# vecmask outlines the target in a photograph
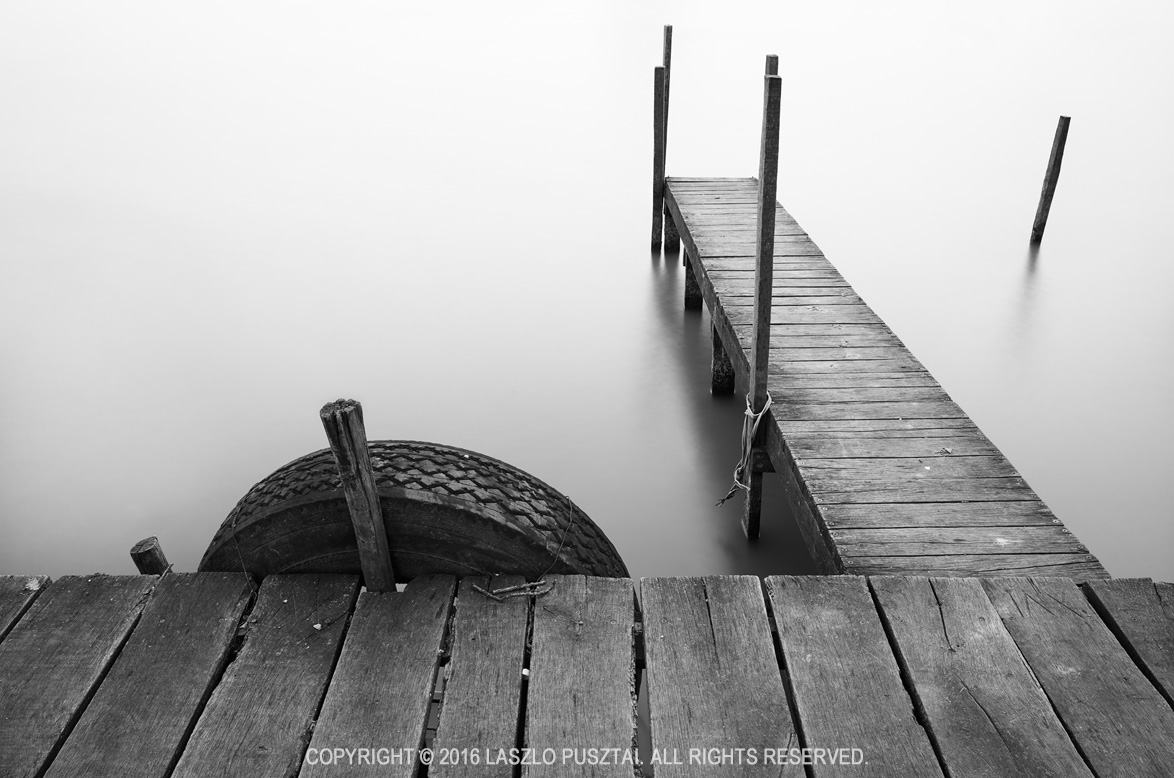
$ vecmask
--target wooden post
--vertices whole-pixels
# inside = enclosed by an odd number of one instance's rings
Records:
[[[729,356],[724,347],[716,327],[712,329],[711,393],[715,395],[725,395],[732,394],[735,389],[735,372]]]
[[[664,97],[665,83],[663,66],[659,66],[654,69],[654,150],[653,191],[653,219],[651,248],[655,250],[661,247],[663,227],[662,222],[664,175]]]
[[[389,546],[368,450],[361,405],[357,401],[341,399],[322,407],[320,414],[340,476],[357,541],[364,583],[367,589],[374,592],[395,591],[395,581]]]
[[[703,306],[703,296],[701,288],[697,280],[695,270],[692,262],[686,260],[684,273],[685,277],[684,292],[684,306],[686,310],[700,310]]]
[[[669,115],[671,76],[672,25],[664,25],[663,59],[664,79],[663,139],[661,150],[662,160],[661,169],[667,173],[667,130]],[[676,252],[680,250],[680,241],[679,232],[665,201],[663,205],[664,235],[664,252]]]
[[[1043,235],[1057,183],[1070,122],[1070,117],[1062,116],[1059,119],[1046,171],[1040,198],[1032,230],[1031,239],[1031,244],[1039,244],[1042,240]]]
[[[164,575],[171,568],[162,550],[157,537],[151,536],[136,543],[130,550],[130,554],[140,574],[149,575]]]
[[[770,326],[773,278],[774,239],[777,198],[777,178],[781,93],[781,81],[777,74],[777,56],[767,56],[764,90],[764,102],[757,205],[757,222],[754,323],[750,370],[750,408],[756,414],[762,412],[766,403],[770,348]],[[762,475],[750,467],[749,480],[743,515],[743,529],[748,539],[757,539],[760,529]],[[762,435],[761,428],[753,445],[760,448]]]

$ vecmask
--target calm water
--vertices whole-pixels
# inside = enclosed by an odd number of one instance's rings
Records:
[[[341,395],[364,402],[370,438],[429,439],[474,449],[521,466],[571,495],[612,537],[634,575],[801,572],[811,569],[774,492],[768,492],[763,542],[746,546],[735,505],[714,509],[738,454],[739,401],[708,396],[708,320],[682,311],[680,265],[648,256],[652,67],[660,61],[660,24],[675,23],[669,174],[750,176],[756,171],[763,54],[779,53],[785,91],[781,199],[841,270],[1114,575],[1174,579],[1174,523],[1168,498],[1174,377],[1172,81],[1168,6],[1043,4],[985,4],[981,10],[921,2],[903,11],[844,2],[803,9],[762,2],[709,10],[612,2],[559,11],[546,4],[394,11],[375,3],[202,3],[172,10],[144,4],[40,3],[0,7],[0,406],[0,573],[130,572],[129,546],[155,533],[178,569],[193,569],[218,524],[253,483],[287,461],[326,444],[316,410]],[[1057,117],[1073,116],[1064,168],[1042,252],[1032,258],[1026,242]]]

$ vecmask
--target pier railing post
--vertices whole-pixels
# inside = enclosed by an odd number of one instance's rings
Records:
[[[357,401],[341,399],[323,406],[320,414],[338,470],[355,532],[364,582],[367,589],[374,592],[391,591],[395,590],[395,580],[388,541],[369,455],[361,405]]]
[[[777,180],[781,93],[781,82],[777,74],[777,56],[767,56],[766,67],[757,206],[757,223],[753,342],[751,351],[748,411],[756,416],[764,413],[767,407],[770,346],[770,327],[772,300],[774,246],[777,197]],[[762,493],[762,474],[751,466],[747,471],[749,489],[744,503],[743,528],[748,540],[759,537]],[[752,445],[760,449],[762,432],[758,431]]]
[[[1046,225],[1059,174],[1071,117],[1061,116],[1059,119],[1046,171],[1040,198],[1033,226],[1030,243],[1037,244],[1041,242]]]
[[[653,250],[661,248],[663,230],[664,148],[665,137],[664,116],[665,70],[663,66],[657,66],[654,70],[654,148],[653,171],[653,217],[651,246]]]

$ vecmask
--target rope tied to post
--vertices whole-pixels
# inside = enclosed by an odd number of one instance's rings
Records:
[[[770,409],[772,402],[769,392],[767,392],[765,402],[760,412],[754,413],[750,392],[746,396],[746,409],[744,413],[742,436],[742,455],[733,473],[733,483],[726,495],[717,502],[714,506],[721,506],[732,497],[739,489],[749,492],[751,487],[742,481],[751,465],[753,447],[759,425],[766,412]]]

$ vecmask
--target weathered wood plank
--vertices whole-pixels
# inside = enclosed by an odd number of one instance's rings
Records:
[[[915,478],[922,479],[945,478],[1016,478],[1020,475],[1003,456],[968,456],[927,454],[926,456],[906,458],[804,459],[799,463],[803,472],[809,478],[835,478],[848,481]]]
[[[870,582],[916,704],[951,778],[998,776],[1030,778],[1092,776],[986,595],[978,579],[872,577]]]
[[[832,387],[804,388],[792,386],[785,394],[789,401],[800,405],[835,403],[872,402],[941,401],[951,399],[940,387],[935,385],[907,387],[850,387],[846,388]],[[825,349],[794,349],[794,353],[815,352],[814,358],[819,359],[819,354]],[[860,353],[871,349],[854,349]],[[774,385],[782,385],[781,381]],[[804,361],[802,358],[794,361]]]
[[[939,383],[926,371],[907,371],[891,373],[807,373],[803,374],[787,373],[781,376],[772,376],[768,386],[778,388],[780,396],[790,390],[801,389],[831,388],[835,389],[899,387],[939,387]]]
[[[795,455],[802,462],[819,459],[870,457],[906,457],[919,458],[939,456],[973,457],[1000,455],[997,447],[981,434],[957,435],[953,430],[926,430],[924,435],[893,437],[865,436],[849,436],[845,432],[836,436],[788,435],[787,440]]]
[[[794,361],[775,367],[776,363],[772,363],[772,371],[777,370],[800,376],[823,374],[844,375],[868,373],[888,374],[899,373],[926,373],[925,368],[911,355],[898,359],[815,361]],[[785,333],[780,336],[785,339]]]
[[[1049,576],[1069,578],[1079,581],[1108,577],[1106,572],[1092,554],[1056,554],[961,555],[852,557],[845,555],[842,559],[846,572],[858,575],[929,575],[943,577],[996,577]]]
[[[1084,585],[1090,600],[1104,621],[1113,631],[1134,660],[1168,701],[1174,704],[1174,585],[1167,583],[1155,584],[1149,579],[1118,579],[1090,582]]]
[[[7,634],[32,603],[44,590],[49,581],[48,576],[0,576],[0,641]]]
[[[1032,492],[1021,478],[950,479],[928,480],[860,480],[847,482],[836,479],[810,478],[805,482],[819,505],[839,503],[903,503],[926,502],[971,502],[984,501],[1039,500],[1038,496]]]
[[[632,776],[635,756],[635,667],[633,647],[634,595],[630,580],[574,576],[550,576],[554,589],[536,601],[533,622],[532,651],[525,726],[526,746],[540,756],[551,748],[555,763],[531,765],[526,771],[528,778],[551,776]],[[576,764],[574,756],[592,748],[607,749],[609,764]],[[564,750],[571,749],[571,759],[563,760]]]
[[[842,556],[863,557],[923,556],[950,555],[1087,553],[1087,549],[1061,525],[1050,524],[1046,526],[1014,527],[935,527],[931,528],[909,527],[874,529],[832,529],[830,533]]]
[[[785,397],[773,406],[771,411],[775,418],[782,420],[891,419],[936,418],[967,418],[965,413],[950,399],[887,402],[883,401],[812,403],[791,402]]]
[[[266,576],[257,594],[257,602],[248,617],[243,647],[229,665],[208,702],[175,769],[172,778],[198,778],[247,775],[251,778],[283,778],[297,773],[338,654],[347,620],[358,594],[358,575],[299,574]]]
[[[41,775],[136,622],[148,596],[158,580],[155,576],[97,576],[66,576],[50,584],[0,644],[0,759],[0,775],[18,777]]]
[[[1057,579],[987,579],[982,582],[993,604],[1075,742],[1098,776],[1168,776],[1174,761],[1174,711],[1150,683],[1072,581]]]
[[[433,764],[428,773],[434,778],[447,778],[453,776],[512,776],[514,768],[506,757],[517,746],[530,597],[510,597],[499,603],[475,590],[474,585],[491,592],[524,583],[520,576],[468,577],[461,581],[453,619],[450,662],[445,668],[444,699],[433,747],[436,752],[460,753],[467,749],[489,757],[471,765],[467,760],[452,760],[455,764]]]
[[[787,448],[777,424],[767,422],[764,446],[775,467],[787,503],[791,508],[792,514],[803,538],[807,549],[821,574],[834,574],[842,572],[843,568],[822,518],[821,509],[813,500],[802,484],[796,463]]]
[[[146,778],[165,778],[177,760],[186,738],[227,661],[232,642],[252,593],[253,581],[238,573],[185,573],[167,575],[160,580],[129,639],[46,774],[47,778],[59,778],[137,775]]]
[[[848,291],[852,289],[847,281],[841,278],[836,278],[825,273],[817,276],[801,276],[793,273],[772,277],[772,295],[784,295],[790,292],[796,294],[804,295],[815,294],[814,290],[819,290],[822,294],[832,290]],[[707,269],[707,277],[716,280],[724,280],[752,278],[752,271]]]
[[[336,775],[342,766],[348,776],[414,776],[419,765],[415,751],[422,746],[432,694],[456,583],[451,576],[429,576],[413,580],[403,592],[361,593],[299,776],[303,778]],[[323,750],[336,748],[373,749],[388,747],[390,764],[363,763],[361,753],[338,764],[323,761]]]
[[[874,432],[876,437],[919,437],[925,434],[927,430],[978,430],[974,423],[968,418],[904,418],[898,419],[799,420],[784,421],[780,426],[788,436],[797,433],[820,434],[837,434],[855,437],[871,437]]]
[[[1036,501],[1013,501],[1007,502],[891,504],[851,505],[847,504],[829,505],[822,507],[828,527],[847,529],[869,529],[911,527],[940,528],[963,527],[1003,527],[1057,525],[1059,521],[1043,502]]]
[[[755,749],[760,762],[766,749],[798,747],[798,739],[789,713],[759,579],[753,576],[714,576],[703,578],[646,578],[641,581],[647,678],[653,748],[670,763],[654,765],[657,776],[711,776],[715,771],[741,775],[750,774],[745,765],[672,764],[674,753],[684,762],[691,749]],[[802,765],[778,767],[762,764],[754,774],[803,776]]]
[[[868,766],[816,767],[816,775],[942,776],[928,737],[914,716],[912,701],[902,683],[900,673],[864,578],[843,576],[815,578],[774,576],[765,579],[795,704],[807,747],[860,748]]]

